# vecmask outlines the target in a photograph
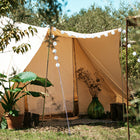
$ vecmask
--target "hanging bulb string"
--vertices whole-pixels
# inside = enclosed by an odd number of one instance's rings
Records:
[[[67,123],[68,129],[68,134],[71,135],[70,127],[69,123],[68,114],[67,110],[66,103],[65,99],[63,86],[61,77],[60,68],[59,69],[60,65],[58,61],[58,56],[56,55],[57,49],[56,51],[55,47],[57,44],[57,42],[53,42],[54,47],[52,51],[52,52],[55,56],[54,55],[54,60],[56,60],[56,66],[58,70],[60,82],[61,89],[63,100],[63,104],[65,111]]]
[[[61,65],[57,66],[58,71],[59,75],[60,83],[62,94],[63,98],[63,102],[65,110],[67,122],[68,130],[68,134],[71,135],[69,122],[67,110],[66,103],[65,99],[63,86],[61,76],[60,70],[59,66]],[[59,60],[55,60],[58,62],[55,64],[59,64],[58,61]]]

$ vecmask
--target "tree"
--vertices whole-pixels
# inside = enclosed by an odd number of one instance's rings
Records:
[[[31,27],[30,25],[28,28],[28,29],[23,31],[14,24],[15,22],[16,21],[12,21],[9,19],[3,19],[5,20],[4,23],[2,22],[1,21],[2,27],[0,27],[1,30],[0,35],[0,51],[2,51],[3,52],[5,48],[9,45],[12,39],[15,39],[16,43],[18,41],[26,35],[30,36],[29,35],[29,33],[34,34],[34,32],[38,32],[37,31],[36,29]],[[2,16],[6,16],[11,15],[11,14],[16,7],[20,6],[25,4],[25,0],[21,1],[22,0],[3,0],[5,1],[0,1],[0,19]],[[26,43],[23,43],[18,46],[16,48],[15,46],[11,46],[14,52],[18,53],[22,52],[21,53],[27,52],[30,47],[30,44]]]

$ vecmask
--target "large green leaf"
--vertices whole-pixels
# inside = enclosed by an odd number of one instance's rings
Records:
[[[16,88],[14,89],[9,89],[7,90],[13,93],[19,92],[23,90],[20,88]]]
[[[42,95],[38,92],[30,91],[28,92],[30,96],[31,95],[34,97],[40,97]]]
[[[45,95],[49,96],[48,95],[46,92],[45,94],[41,92],[29,91],[28,90],[28,94],[33,96],[34,97],[43,97],[44,99]]]
[[[3,92],[0,91],[0,97],[3,99],[6,104],[8,103],[5,97],[4,96]],[[0,101],[0,103],[1,103],[1,102]]]
[[[9,106],[6,105],[8,104],[4,104],[4,103],[0,101],[0,102],[2,106],[6,113],[6,111],[8,111]]]
[[[21,72],[23,73],[18,73],[20,74],[16,75],[12,78],[11,77],[11,81],[16,82],[20,82],[24,83],[29,82],[36,79],[37,75],[35,73],[31,72]]]
[[[53,86],[53,85],[48,79],[46,84],[46,79],[45,78],[37,77],[36,80],[32,81],[31,84],[40,86],[44,87],[48,87]]]

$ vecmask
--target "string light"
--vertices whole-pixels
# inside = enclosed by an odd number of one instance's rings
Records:
[[[126,41],[126,38],[122,39],[125,41]]]
[[[58,56],[54,56],[54,60],[58,60]]]
[[[69,32],[68,35],[68,36],[72,36]]]
[[[122,33],[125,34],[126,32],[126,30],[123,30]]]
[[[56,67],[60,67],[60,64],[58,63],[56,63]]]
[[[79,38],[79,35],[74,36],[77,38]]]
[[[133,56],[136,56],[136,52],[133,52]]]
[[[121,32],[123,30],[120,28],[119,27],[118,32]]]
[[[108,37],[108,33],[105,33],[104,36],[107,37]]]
[[[56,46],[57,44],[57,42],[53,42],[53,45]]]
[[[93,36],[92,34],[91,38],[95,38],[94,34]]]
[[[64,32],[65,31],[61,30],[61,34],[64,34]]]
[[[55,38],[54,34],[53,36],[52,34],[52,38]]]
[[[128,44],[127,47],[130,48],[131,48],[131,44]]]
[[[114,35],[116,33],[113,31],[111,31],[111,34]]]
[[[57,28],[53,27],[53,31],[56,31],[56,29]]]
[[[52,52],[54,54],[58,51],[55,49],[53,49]]]

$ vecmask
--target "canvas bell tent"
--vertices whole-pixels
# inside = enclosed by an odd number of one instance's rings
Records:
[[[48,79],[52,82],[54,86],[47,88],[49,97],[46,97],[45,106],[45,115],[49,115],[60,114],[64,113],[64,108],[59,75],[58,70],[56,66],[56,60],[53,59],[56,54],[58,57],[58,61],[60,64],[60,71],[64,92],[66,102],[67,112],[74,114],[87,114],[87,109],[92,99],[92,97],[89,92],[89,90],[85,83],[77,79],[76,71],[81,68],[88,71],[92,76],[94,80],[95,76],[95,72],[100,78],[104,79],[101,86],[101,91],[98,96],[100,101],[104,107],[105,111],[110,111],[110,103],[122,103],[122,95],[125,102],[126,96],[126,91],[125,84],[122,77],[121,72],[121,68],[119,58],[120,35],[121,30],[117,29],[91,34],[85,34],[77,33],[69,31],[61,31],[54,28],[52,31],[54,36],[58,36],[57,40],[57,44],[55,47],[57,51],[55,55],[50,50],[48,73]],[[24,71],[31,71],[35,73],[41,77],[45,77],[46,73],[47,58],[48,52],[48,44],[46,41],[49,31],[47,27],[46,28],[36,27],[38,31],[34,36],[24,37],[21,41],[17,43],[13,40],[12,40],[10,45],[5,49],[3,53],[0,53],[0,72],[8,75],[12,73],[14,69],[18,73]],[[43,98],[34,98],[29,96],[21,100],[17,105],[21,113],[24,113],[25,110],[33,113],[42,114],[43,104]],[[11,46],[15,46],[22,42],[26,43],[27,42],[31,45],[31,49],[24,54],[19,54],[13,53],[10,49]],[[40,87],[30,85],[26,90],[31,90],[40,91],[44,92],[44,89]],[[15,25],[22,29],[26,29],[29,25],[21,23],[18,23]],[[0,106],[0,110],[2,114],[2,110]]]

